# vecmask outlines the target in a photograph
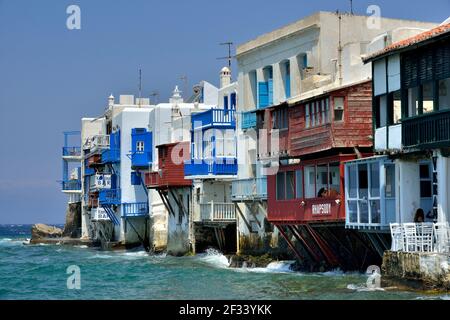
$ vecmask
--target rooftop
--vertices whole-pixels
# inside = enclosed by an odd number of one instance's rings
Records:
[[[394,43],[388,46],[383,49],[368,56],[364,57],[364,62],[369,62],[377,58],[390,53],[409,48],[415,46],[419,46],[432,39],[450,33],[450,23],[447,23],[414,36]]]

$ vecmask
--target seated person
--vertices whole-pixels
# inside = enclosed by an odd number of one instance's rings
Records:
[[[417,223],[424,223],[425,221],[425,217],[424,210],[420,208],[418,209],[417,210],[414,218],[414,222]]]
[[[321,188],[318,193],[318,198],[324,198],[328,196],[328,192],[327,188]]]

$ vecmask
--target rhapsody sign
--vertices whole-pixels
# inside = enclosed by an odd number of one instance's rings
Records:
[[[312,214],[315,215],[326,215],[331,214],[331,205],[330,203],[326,203],[324,204],[313,204],[312,207]]]

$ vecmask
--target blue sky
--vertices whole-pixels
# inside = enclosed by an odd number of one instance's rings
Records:
[[[277,1],[235,0],[226,1],[194,0],[189,1],[93,0],[78,1],[52,0],[31,1],[15,0],[0,0],[0,223],[64,223],[66,199],[56,181],[61,179],[61,148],[63,141],[62,131],[79,129],[81,116],[99,116],[110,94],[137,94],[139,67],[143,72],[143,97],[157,89],[160,93],[160,101],[167,99],[176,84],[183,86],[180,76],[187,75],[189,87],[203,79],[218,84],[218,70],[227,62],[215,59],[226,55],[226,48],[219,46],[219,42],[230,41],[241,43],[318,11],[349,10],[349,0],[319,1],[281,0]],[[371,1],[353,0],[356,14],[366,14],[366,8],[372,4],[380,5],[382,16],[437,22],[445,20],[450,12],[450,0],[422,1]],[[81,7],[81,30],[71,31],[66,28],[66,9],[71,3]]]

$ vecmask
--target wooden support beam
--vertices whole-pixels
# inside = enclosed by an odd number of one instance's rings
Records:
[[[247,203],[245,203],[245,204],[247,208],[250,212],[252,216],[253,216],[259,227],[260,228],[261,228],[261,224],[258,219],[256,215],[253,211],[251,207],[252,206]]]
[[[339,262],[330,246],[327,244],[325,240],[323,240],[319,233],[314,230],[309,224],[305,224],[304,227],[305,225],[306,230],[310,233],[314,240],[317,244],[320,250],[327,260],[330,265],[335,266],[339,266]]]
[[[320,263],[322,260],[308,243],[305,238],[301,235],[300,231],[294,226],[290,225],[288,227],[296,239],[298,241],[303,244],[303,245],[307,250],[311,257],[318,263]]]
[[[280,232],[283,237],[286,241],[288,245],[295,254],[299,260],[300,261],[304,260],[304,258],[300,253],[295,246],[290,240],[286,233],[283,229],[283,227],[279,225],[275,225],[275,226]]]
[[[238,204],[235,205],[239,214],[243,220],[247,227],[250,233],[252,231],[250,223],[248,222],[241,210]]]

